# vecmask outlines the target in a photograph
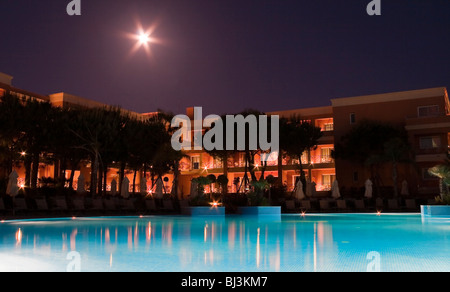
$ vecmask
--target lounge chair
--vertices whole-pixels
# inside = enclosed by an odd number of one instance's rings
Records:
[[[418,206],[417,208],[416,200],[414,199],[406,199],[405,202],[405,209],[411,211],[418,211]]]
[[[13,202],[14,208],[14,212],[26,212],[28,209],[27,204],[25,198],[14,198],[14,204]]]
[[[122,199],[121,202],[121,210],[124,211],[129,212],[136,211],[136,209],[134,205],[134,201],[130,199]]]
[[[172,200],[168,199],[170,200],[163,200],[163,204],[162,209],[163,211],[172,212],[174,211],[173,203]]]
[[[359,199],[354,201],[355,205],[355,209],[359,211],[366,211],[366,208],[364,200]]]
[[[0,212],[5,213],[6,213],[6,209],[3,198],[0,198]]]
[[[146,199],[145,202],[146,211],[149,212],[156,212],[157,210],[155,202],[153,199]]]
[[[35,200],[36,206],[38,211],[43,212],[48,212],[49,210],[48,204],[45,198],[38,198],[36,199]]]
[[[319,202],[320,210],[323,211],[329,211],[331,210],[330,203],[328,200],[320,200]]]
[[[286,211],[289,212],[296,212],[297,210],[296,211],[295,201],[293,200],[287,200],[286,202],[285,200]]]
[[[104,210],[103,200],[100,198],[96,198],[92,200],[92,208],[89,210],[93,211],[98,212],[103,212]]]
[[[74,199],[72,202],[73,206],[73,210],[77,212],[86,212],[85,203],[84,199],[80,198],[77,199]]]
[[[341,199],[342,200],[338,200],[336,201],[337,209],[341,211],[345,211],[348,210],[347,204],[345,200]]]
[[[102,202],[104,203],[105,210],[109,212],[116,212],[118,210],[116,202],[116,200],[112,199],[106,199]]]
[[[376,209],[379,210],[383,210],[385,206],[384,205],[384,200],[381,198],[376,198]]]
[[[180,200],[179,202],[180,208],[187,207],[189,207],[189,201],[187,200]]]
[[[67,202],[65,198],[56,198],[55,201],[55,208],[54,206],[53,210],[58,211],[67,211],[68,209],[68,207]]]
[[[400,210],[398,200],[396,199],[389,199],[388,202],[388,209],[392,211],[396,210]]]
[[[303,211],[308,211],[312,209],[311,206],[311,202],[308,200],[303,200],[301,201],[300,202],[300,209]]]

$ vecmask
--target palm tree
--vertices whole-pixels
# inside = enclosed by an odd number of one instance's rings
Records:
[[[27,155],[31,156],[32,165],[30,177],[30,185],[33,190],[37,187],[39,165],[41,154],[49,150],[49,143],[51,135],[51,130],[56,123],[56,109],[52,107],[50,103],[46,102],[42,102],[30,99],[25,102],[23,115],[21,118],[23,121],[23,134],[22,141],[26,148]],[[28,168],[26,171],[28,176],[29,171]],[[26,163],[26,167],[30,164]]]
[[[392,162],[392,176],[394,183],[394,193],[398,192],[396,184],[397,168],[398,163],[410,162],[408,156],[410,152],[405,130],[387,123],[369,120],[363,120],[358,123],[345,135],[341,139],[336,145],[333,155],[335,158],[357,163],[363,167],[370,166],[371,176],[374,180],[375,187],[380,194],[380,176],[378,172],[379,166],[383,163]]]
[[[430,174],[439,178],[440,194],[441,199],[443,200],[445,196],[446,196],[450,193],[448,188],[450,184],[450,156],[447,158],[444,163],[435,166],[429,169],[428,171]]]
[[[22,147],[23,125],[23,121],[21,118],[24,108],[23,104],[17,97],[10,95],[6,95],[1,97],[0,104],[0,156],[1,164],[5,171],[5,178],[11,173],[14,162],[20,159],[20,153],[26,150]]]
[[[303,185],[306,186],[306,181],[303,169],[302,157],[305,152],[307,152],[309,157],[310,150],[317,148],[318,141],[322,136],[321,128],[316,127],[309,122],[302,120],[300,116],[292,116],[289,118],[281,119],[280,124],[280,150],[287,156],[298,161],[298,168]],[[281,159],[280,158],[278,167],[282,167]]]

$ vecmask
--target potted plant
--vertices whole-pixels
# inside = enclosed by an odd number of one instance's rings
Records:
[[[251,183],[252,191],[247,195],[248,201],[248,206],[244,207],[239,207],[237,212],[243,215],[252,215],[263,216],[272,215],[281,216],[281,206],[271,206],[269,199],[264,196],[265,192],[270,189],[270,185],[267,180],[260,180],[258,181],[252,181]]]
[[[207,196],[205,193],[205,186],[212,183],[211,179],[207,177],[202,176],[192,180],[192,183],[197,185],[197,194],[189,200],[189,207],[182,207],[182,214],[186,215],[197,216],[221,216],[225,215],[225,208],[221,207],[221,203],[217,200],[217,201],[211,196]]]

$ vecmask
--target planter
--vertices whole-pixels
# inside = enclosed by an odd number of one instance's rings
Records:
[[[195,216],[225,216],[225,207],[182,207],[180,212],[184,215]]]
[[[281,207],[279,206],[256,206],[254,207],[238,207],[238,213],[242,215],[261,216],[276,216],[281,217]]]
[[[450,217],[450,206],[440,205],[422,205],[421,208],[421,212],[422,216],[429,217]]]

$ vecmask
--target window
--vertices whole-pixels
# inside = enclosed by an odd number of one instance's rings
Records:
[[[350,124],[355,124],[356,122],[356,114],[355,113],[351,113],[350,116]]]
[[[195,156],[191,157],[191,167],[193,170],[197,170],[200,169],[200,157],[198,156]]]
[[[437,105],[431,105],[429,106],[422,106],[418,107],[418,117],[426,117],[435,116],[439,115],[439,106]]]
[[[325,186],[327,186],[331,188],[332,183],[335,181],[335,175],[324,174],[323,176],[322,174],[322,184]]]
[[[332,161],[332,155],[331,157],[332,148],[322,148],[321,151],[321,157],[320,161],[323,163],[328,163]]]
[[[440,137],[438,136],[430,136],[428,137],[421,137],[419,143],[420,149],[433,149],[440,148],[441,144]]]

